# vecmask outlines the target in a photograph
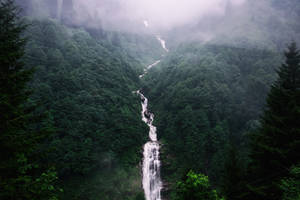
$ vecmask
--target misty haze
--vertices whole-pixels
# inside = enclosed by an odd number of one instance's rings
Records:
[[[300,4],[297,0],[71,0],[0,0],[0,200],[258,200],[299,200],[300,188]]]

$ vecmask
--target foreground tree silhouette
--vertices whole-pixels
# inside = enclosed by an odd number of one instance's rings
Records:
[[[250,170],[251,180],[248,188],[250,189],[250,194],[248,199],[265,200],[273,200],[282,199],[282,193],[279,187],[280,181],[283,178],[289,176],[289,171],[292,166],[297,164],[300,160],[300,125],[299,121],[300,117],[300,55],[294,42],[288,46],[288,50],[284,53],[286,58],[285,62],[278,71],[279,78],[272,87],[267,99],[267,107],[261,120],[261,127],[259,131],[253,135],[251,143],[251,156],[252,162],[250,165]]]
[[[30,92],[26,89],[26,85],[31,78],[33,70],[25,70],[23,62],[21,60],[24,54],[24,49],[26,41],[22,36],[26,26],[18,16],[19,10],[14,4],[13,0],[0,0],[0,159],[0,199],[4,200],[9,199],[56,199],[56,190],[53,184],[57,178],[55,172],[49,168],[41,165],[39,159],[41,155],[37,153],[37,148],[39,144],[48,132],[42,128],[36,129],[32,124],[37,121],[33,113],[34,108],[26,105],[27,104]]]

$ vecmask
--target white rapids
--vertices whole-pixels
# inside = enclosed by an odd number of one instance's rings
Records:
[[[153,126],[154,114],[148,111],[148,99],[139,91],[136,92],[139,94],[142,102],[142,119],[149,127],[149,135],[150,141],[144,145],[143,160],[143,187],[145,195],[146,200],[161,200],[162,181],[160,177],[160,170],[159,149],[160,147],[157,141],[156,127]]]
[[[167,52],[169,52],[168,48],[167,50],[165,39],[164,41],[160,36],[157,35],[156,37],[159,42],[160,42],[163,49]]]
[[[142,183],[146,200],[161,200],[161,191],[163,188],[163,186],[160,175],[160,169],[161,163],[159,159],[159,153],[160,145],[157,139],[157,134],[156,130],[157,128],[153,125],[154,115],[153,113],[149,112],[148,107],[148,99],[142,94],[140,90],[135,92],[140,96],[141,100],[142,110],[141,115],[142,113],[142,120],[148,125],[149,129],[149,137],[150,141],[149,141],[144,145],[143,156],[143,170],[142,168],[143,178]],[[138,77],[143,78],[147,74],[148,70],[160,63],[160,60],[155,61],[155,62],[144,69],[144,73]],[[168,53],[168,49],[166,48],[165,41],[158,36],[156,36],[157,40],[161,43],[162,48]],[[147,21],[144,21],[145,28],[149,26]]]
[[[138,77],[142,78],[149,72],[147,71],[161,62],[161,60],[158,60],[156,61],[152,64],[150,65],[145,69],[144,68],[144,73]]]
[[[149,25],[148,21],[146,20],[143,21],[145,27],[147,28]]]

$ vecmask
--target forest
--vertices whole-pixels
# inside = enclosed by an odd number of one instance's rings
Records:
[[[0,0],[0,199],[7,200],[300,200],[300,10],[300,3],[296,0],[260,0],[227,1],[223,16],[219,14],[200,16],[197,23],[176,24],[178,20],[164,19],[161,25],[152,29],[147,20],[141,25],[133,21],[137,18],[130,9],[128,25],[116,17],[97,15],[82,15],[76,6],[88,5],[85,9],[96,7],[95,1],[69,0],[62,1]],[[142,116],[151,118],[149,113],[141,113],[145,99],[141,100],[136,91],[140,91],[149,99],[148,108],[155,117],[153,123],[157,129],[160,166],[154,173],[159,173],[162,182],[159,188],[162,198],[145,195],[143,163],[149,128],[142,120]],[[103,6],[109,6],[100,10],[119,12],[123,5],[117,0],[113,2],[103,1]],[[119,18],[126,19],[121,13]]]

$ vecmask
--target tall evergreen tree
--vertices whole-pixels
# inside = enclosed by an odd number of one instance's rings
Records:
[[[19,16],[19,8],[15,6],[13,0],[0,0],[0,199],[56,199],[54,186],[52,184],[57,180],[56,173],[52,170],[48,170],[41,166],[37,152],[37,148],[48,131],[40,131],[34,128],[33,123],[36,119],[33,113],[34,108],[26,106],[30,93],[26,86],[32,77],[33,69],[26,70],[22,61],[26,40],[22,35],[26,27]]]
[[[279,78],[272,87],[267,99],[267,106],[261,121],[261,129],[255,134],[253,134],[251,145],[251,155],[252,162],[250,165],[250,173],[252,181],[249,183],[250,194],[248,199],[265,200],[276,200],[282,199],[282,194],[279,188],[280,179],[289,175],[289,169],[300,161],[300,125],[299,121],[300,117],[300,55],[294,42],[288,46],[288,50],[284,53],[286,58],[285,62],[278,71]]]

